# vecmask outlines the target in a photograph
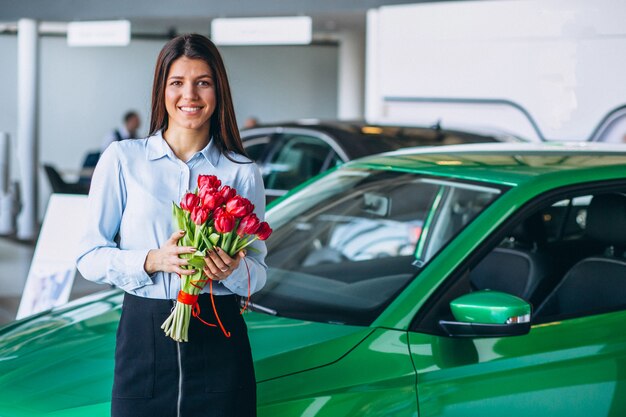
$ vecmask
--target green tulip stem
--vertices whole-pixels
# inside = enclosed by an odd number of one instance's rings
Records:
[[[240,243],[241,239],[241,237],[237,234],[235,234],[235,238],[231,245],[230,246],[228,253],[231,257],[235,255],[238,251],[236,251],[236,250]]]
[[[255,236],[251,239],[250,240],[244,239],[240,242],[238,247],[236,247],[236,251],[233,253],[237,253],[239,252],[248,246],[255,241],[258,240],[258,236],[254,235]]]

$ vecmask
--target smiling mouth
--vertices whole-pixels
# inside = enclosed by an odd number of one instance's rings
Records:
[[[202,108],[203,107],[199,107],[195,106],[196,107],[188,106],[181,106],[177,108],[186,113],[193,113],[201,110]]]

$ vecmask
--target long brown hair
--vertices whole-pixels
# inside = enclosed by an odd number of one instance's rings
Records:
[[[228,80],[223,60],[216,46],[205,36],[197,34],[185,34],[173,38],[162,48],[157,59],[154,76],[152,95],[150,135],[154,135],[159,130],[165,131],[168,127],[168,115],[165,105],[165,92],[166,80],[172,63],[177,59],[183,56],[193,59],[200,59],[206,62],[212,70],[215,82],[216,107],[210,119],[210,132],[220,152],[230,159],[226,152],[231,151],[247,156],[239,134]]]

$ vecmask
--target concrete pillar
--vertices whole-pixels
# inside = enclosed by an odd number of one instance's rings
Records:
[[[0,132],[0,235],[12,235],[15,231],[15,209],[15,203],[14,198],[15,194],[10,179],[10,142],[8,133],[4,132]]]
[[[343,31],[339,33],[338,88],[338,118],[342,120],[361,119],[364,117],[365,50],[365,30],[354,31]]]
[[[31,19],[19,19],[18,24],[18,90],[17,158],[19,167],[20,182],[21,209],[17,221],[17,235],[19,239],[29,240],[35,237],[37,230],[37,169],[38,165],[37,138],[37,107],[38,51],[38,22]]]

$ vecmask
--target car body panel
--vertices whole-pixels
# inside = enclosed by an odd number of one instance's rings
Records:
[[[376,329],[362,342],[340,360],[328,366],[258,384],[259,416],[268,417],[312,416],[321,417],[352,416],[371,417],[375,416],[406,417],[417,416],[417,400],[415,390],[415,374],[409,353],[407,333],[389,329]]]
[[[252,312],[245,315],[254,356],[256,377],[259,382],[319,367],[338,360],[368,335],[372,329],[355,326],[337,326],[331,324],[297,320]]]
[[[626,409],[626,334],[623,330],[626,311],[612,313],[533,326],[529,334],[515,337],[478,339],[459,339],[409,332],[411,350],[418,375],[418,395],[420,399],[420,416],[463,416],[500,417],[506,409],[506,415],[512,417],[536,415],[547,415],[556,417],[623,416]]]
[[[583,155],[571,155],[571,148],[540,147],[540,152],[531,148],[509,147],[499,144],[500,150],[496,147],[488,147],[469,145],[460,147],[463,151],[441,153],[432,148],[420,151],[415,149],[383,154],[360,159],[354,163],[368,167],[393,167],[392,169],[440,176],[444,176],[507,185],[517,185],[531,181],[541,175],[541,182],[555,178],[564,185],[576,183],[586,179],[605,179],[608,172],[612,170],[623,174],[623,156],[614,152],[598,151]],[[449,151],[455,148],[446,147],[443,151]],[[562,175],[565,170],[568,175]],[[623,153],[626,148],[622,147]]]

